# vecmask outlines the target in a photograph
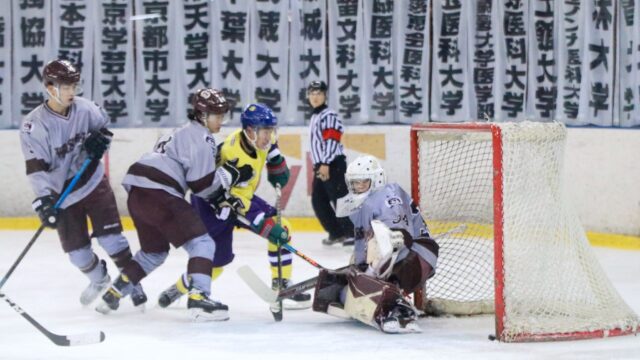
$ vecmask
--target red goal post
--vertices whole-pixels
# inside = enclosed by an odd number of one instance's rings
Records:
[[[517,123],[434,123],[413,125],[410,134],[412,197],[420,207],[432,234],[441,247],[436,274],[415,297],[416,305],[429,313],[469,315],[494,312],[496,339],[509,342],[563,340],[624,335],[638,332],[638,316],[625,304],[604,274],[591,250],[579,220],[567,204],[563,190],[563,168],[566,128],[560,123],[521,122]]]

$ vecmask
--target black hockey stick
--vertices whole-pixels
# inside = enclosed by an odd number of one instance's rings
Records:
[[[88,157],[83,163],[81,167],[72,179],[70,183],[59,198],[54,206],[55,209],[59,208],[68,195],[69,195],[79,180],[82,175],[90,164],[93,159]],[[5,283],[18,265],[35,242],[44,229],[45,227],[42,223],[37,231],[33,236],[25,248],[0,282],[0,290]]]
[[[102,342],[105,338],[105,334],[101,331],[97,333],[90,333],[71,335],[59,335],[51,332],[45,328],[14,302],[8,298],[5,294],[0,292],[0,298],[2,298],[18,313],[55,344],[59,346],[73,346],[93,344]]]
[[[292,296],[305,292],[315,287],[318,279],[318,275],[295,284],[291,285],[287,288],[277,292],[266,285],[250,267],[245,265],[239,268],[237,271],[240,276],[245,282],[254,292],[257,295],[267,303],[272,303],[276,301],[280,301]],[[349,268],[351,266],[347,266],[331,271],[338,272],[343,271]]]
[[[277,287],[276,287],[278,291],[282,290],[283,281],[282,276],[282,269],[281,252],[282,246],[278,243],[277,250]],[[275,321],[279,322],[283,320],[283,304],[281,300],[274,302],[270,307],[273,316]],[[281,225],[281,187],[279,183],[275,186],[276,196],[277,225]]]

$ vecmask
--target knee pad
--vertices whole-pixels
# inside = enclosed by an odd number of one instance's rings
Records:
[[[98,242],[101,247],[111,256],[120,252],[129,247],[129,244],[127,240],[120,232],[116,234],[109,234],[97,237]]]
[[[158,267],[163,264],[166,259],[168,255],[168,252],[154,253],[148,253],[141,250],[134,255],[133,260],[137,262],[147,275],[149,274]]]
[[[199,257],[212,260],[212,262],[215,252],[215,244],[212,238],[208,234],[204,234],[188,241],[183,245],[184,249],[188,252],[190,258]]]
[[[81,248],[70,252],[68,254],[71,263],[78,268],[83,272],[87,272],[90,271],[98,264],[99,260],[92,250],[91,246],[89,245]]]

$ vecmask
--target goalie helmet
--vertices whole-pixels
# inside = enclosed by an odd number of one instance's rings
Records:
[[[56,59],[47,63],[43,69],[43,73],[42,75],[45,86],[60,84],[74,84],[80,82],[80,73],[74,65],[67,60]]]
[[[223,114],[229,110],[229,104],[222,92],[216,89],[207,88],[203,89],[198,89],[193,96],[192,101],[192,105],[194,110],[204,113]]]
[[[370,186],[367,192],[383,187],[386,183],[386,179],[384,171],[379,162],[378,159],[370,155],[366,155],[357,158],[348,165],[345,176],[348,188],[351,193],[354,193],[354,189],[352,183],[355,180],[370,180]]]
[[[277,127],[277,118],[270,108],[268,106],[261,104],[257,103],[247,105],[243,111],[240,118],[243,129],[245,129],[248,127],[256,128],[265,127]]]

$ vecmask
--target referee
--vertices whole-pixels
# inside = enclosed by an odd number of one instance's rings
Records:
[[[307,98],[313,110],[310,122],[310,146],[315,176],[312,185],[312,204],[314,211],[322,226],[330,236],[322,241],[324,245],[332,245],[338,243],[353,245],[353,226],[348,217],[337,218],[334,211],[337,199],[346,195],[348,191],[344,176],[346,169],[346,161],[341,140],[344,131],[342,123],[336,112],[328,108],[326,104],[327,84],[322,81],[312,81],[307,88]]]

